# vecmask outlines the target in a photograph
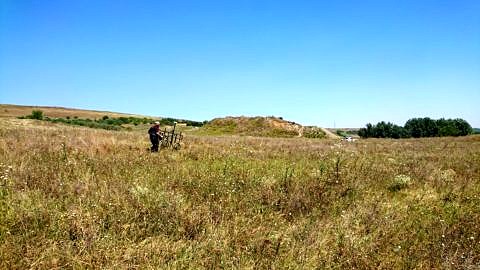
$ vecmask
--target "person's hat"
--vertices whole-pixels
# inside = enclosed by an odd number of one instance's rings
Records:
[[[155,121],[154,123],[155,125],[159,125],[161,123],[159,121]]]

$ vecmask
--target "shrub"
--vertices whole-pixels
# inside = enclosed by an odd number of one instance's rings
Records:
[[[340,136],[345,137],[347,136],[346,132],[343,131],[339,129],[337,129],[336,132],[336,134]]]
[[[326,135],[324,131],[319,128],[313,127],[306,127],[304,131],[303,136],[307,138],[325,138]]]
[[[39,110],[33,110],[29,118],[31,119],[42,120],[43,120],[43,111]]]

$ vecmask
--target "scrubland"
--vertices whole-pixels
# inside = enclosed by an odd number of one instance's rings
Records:
[[[0,269],[100,268],[105,269],[233,269],[480,269],[480,136],[394,140],[384,139],[369,139],[350,143],[324,139],[291,138],[287,139],[226,136],[203,136],[187,135],[181,151],[165,150],[154,154],[147,152],[149,144],[146,132],[109,131],[58,125],[31,120],[0,119]]]

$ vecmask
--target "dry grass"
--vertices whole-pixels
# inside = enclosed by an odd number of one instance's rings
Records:
[[[112,112],[100,111],[87,110],[67,108],[58,107],[36,106],[25,106],[4,104],[0,104],[0,117],[8,118],[13,117],[19,117],[29,115],[32,113],[32,110],[40,110],[47,116],[53,118],[77,117],[82,118],[96,119],[101,118],[106,115],[110,117],[127,117],[131,116],[140,117],[144,117],[139,115],[116,113]]]
[[[348,269],[479,269],[480,259],[480,137],[385,140],[374,139],[342,144],[333,140],[286,139],[192,136],[187,137],[183,149],[177,152],[166,150],[156,154],[147,153],[148,142],[145,132],[117,132],[51,125],[41,125],[31,120],[0,120],[0,268],[13,269],[90,268],[123,269],[128,268],[215,269],[219,268],[274,269],[292,268],[297,269],[327,268]]]

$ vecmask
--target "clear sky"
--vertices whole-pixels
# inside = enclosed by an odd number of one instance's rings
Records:
[[[0,103],[60,106],[204,120],[230,115],[263,116],[275,115],[304,124],[333,127],[362,127],[368,122],[389,121],[402,125],[411,117],[463,118],[475,127],[480,127],[480,0],[349,0],[336,1],[226,0],[222,1],[194,0],[149,1],[133,0],[78,0],[48,1],[0,0]]]

